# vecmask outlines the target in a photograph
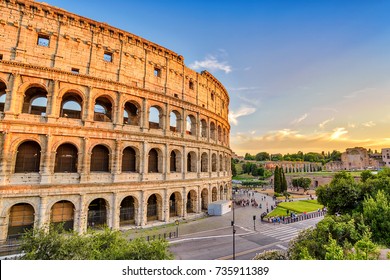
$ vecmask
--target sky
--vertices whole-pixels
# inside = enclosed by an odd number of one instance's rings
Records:
[[[342,152],[347,148],[359,146],[379,151],[390,146],[390,0],[247,0],[233,1],[199,0],[195,1],[153,0],[46,0],[47,3],[88,18],[103,22],[137,35],[183,55],[186,66],[197,71],[208,70],[224,85],[230,95],[229,118],[231,126],[230,137],[232,150],[240,155],[262,152],[277,153],[316,152],[338,150]]]

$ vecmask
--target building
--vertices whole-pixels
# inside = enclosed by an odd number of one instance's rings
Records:
[[[231,195],[231,180],[228,112],[229,98],[227,91],[215,77],[206,71],[198,73],[186,67],[182,56],[133,34],[43,3],[26,0],[0,1],[0,133],[0,240],[18,236],[28,228],[61,222],[68,228],[83,232],[89,227],[98,227],[105,224],[114,229],[151,225],[202,214],[211,202],[229,199]]]
[[[389,167],[390,167],[390,148],[384,148],[381,150],[382,160],[384,164],[384,166]]]

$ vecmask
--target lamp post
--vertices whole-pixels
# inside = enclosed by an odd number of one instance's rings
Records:
[[[233,260],[235,260],[235,232],[236,234],[235,225],[235,216],[234,207],[235,209],[234,204],[235,204],[234,195],[232,198],[232,212],[233,220],[231,221],[231,225],[233,230],[232,234],[233,232]]]
[[[179,220],[177,220],[175,221],[176,229],[176,238],[178,238],[179,230]]]

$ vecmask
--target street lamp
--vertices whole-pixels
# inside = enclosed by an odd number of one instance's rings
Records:
[[[235,214],[234,210],[235,206],[234,208],[235,201],[233,196],[232,199],[232,209],[233,221],[232,219],[231,224],[233,231],[233,260],[235,260],[235,232],[236,234],[235,225]]]
[[[175,221],[176,229],[176,238],[178,238],[179,230],[179,220],[177,220]]]

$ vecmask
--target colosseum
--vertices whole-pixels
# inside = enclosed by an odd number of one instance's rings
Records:
[[[181,55],[126,31],[66,11],[46,4],[28,0],[0,0],[0,143],[1,147],[0,180],[0,241],[18,237],[27,229],[51,223],[64,223],[65,227],[81,232],[104,225],[117,229],[150,226],[198,216],[205,212],[209,203],[231,198],[231,182],[228,111],[229,97],[225,88],[213,75],[206,71],[199,73],[186,67]]]

